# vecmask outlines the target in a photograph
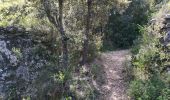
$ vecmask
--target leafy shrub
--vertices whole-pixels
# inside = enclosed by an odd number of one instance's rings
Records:
[[[169,89],[165,86],[164,82],[160,79],[153,77],[153,79],[148,80],[144,81],[142,80],[138,80],[132,81],[130,87],[129,92],[130,96],[134,98],[136,100],[169,100],[167,99],[161,99],[164,98],[168,98]]]
[[[162,90],[161,94],[162,95],[158,97],[158,100],[169,100],[170,98],[170,89],[168,88],[166,88]]]
[[[134,40],[138,39],[139,36],[141,36],[140,28],[139,25],[143,25],[142,26],[146,24],[151,15],[151,12],[153,12],[153,6],[155,5],[155,1],[153,0],[132,0],[132,2],[128,5],[127,9],[125,6],[122,12],[122,9],[120,12],[117,8],[116,10],[113,6],[113,9],[111,9],[111,14],[109,17],[109,21],[107,25],[106,26],[106,35],[104,41],[104,45],[106,45],[106,49],[108,45],[109,46],[114,49],[116,48],[120,48],[120,49],[124,48],[128,48],[132,46]]]
[[[165,37],[165,32],[163,32],[161,31],[163,26],[162,16],[167,13],[168,10],[169,12],[169,8],[167,8],[167,5],[163,5],[162,9],[156,13],[154,15],[154,19],[156,19],[156,23],[152,23],[142,27],[140,27],[140,33],[143,35],[135,43],[138,45],[134,46],[132,50],[134,55],[133,56],[132,63],[133,67],[135,79],[131,82],[129,91],[129,95],[136,100],[169,100],[169,90],[170,90],[168,82],[167,72],[166,71],[168,65],[169,67],[169,59],[170,55],[167,52],[167,51],[169,47],[164,48],[166,47],[162,44],[161,38]]]

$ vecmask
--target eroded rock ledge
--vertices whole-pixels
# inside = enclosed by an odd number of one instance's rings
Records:
[[[38,43],[35,43],[35,42],[32,38],[29,31],[28,30],[27,32],[25,28],[20,28],[12,26],[8,26],[10,27],[0,27],[0,100],[1,98],[3,99],[7,98],[11,95],[20,99],[21,96],[28,95],[32,96],[32,97],[36,95],[37,90],[35,87],[34,82],[36,82],[37,78],[40,74],[40,71],[44,69],[46,64],[47,65],[50,63],[47,61],[49,54],[41,54],[40,50],[41,51],[46,48],[43,48],[42,44]]]

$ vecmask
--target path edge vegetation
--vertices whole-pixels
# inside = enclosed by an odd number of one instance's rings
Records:
[[[170,77],[166,70],[162,70],[167,68],[166,67],[166,63],[168,63],[168,61],[163,60],[168,59],[169,55],[170,54],[167,54],[165,49],[163,49],[164,47],[162,40],[166,35],[166,31],[162,31],[162,27],[165,20],[164,19],[166,14],[169,14],[169,1],[165,1],[161,3],[155,6],[156,11],[152,12],[151,17],[148,21],[148,24],[141,26],[140,27],[140,31],[142,35],[136,42],[134,47],[132,48],[132,52],[133,54],[131,64],[132,62],[133,73],[133,77],[129,87],[128,94],[135,100],[169,100],[170,98],[170,92],[169,77]]]

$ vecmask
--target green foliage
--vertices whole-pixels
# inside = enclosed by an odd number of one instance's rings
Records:
[[[28,2],[25,0],[7,0],[7,1],[5,0],[0,6],[0,10],[1,14],[0,18],[1,22],[0,21],[0,26],[7,26],[17,24],[21,25],[25,26],[23,25],[27,26],[32,24],[32,25],[36,23],[37,21],[37,19],[35,20],[36,17],[33,17],[34,14],[35,16],[35,8],[31,6],[30,6],[29,2]],[[28,23],[30,22],[29,20],[33,21],[31,22],[33,23]]]
[[[158,100],[169,100],[170,98],[170,89],[168,88],[164,88],[166,89],[162,89],[161,96],[158,97]]]
[[[60,70],[58,74],[54,74],[53,79],[54,77],[54,81],[58,81],[63,83],[64,81],[65,76]]]
[[[154,77],[154,79],[144,81],[142,80],[136,80],[131,82],[129,92],[130,96],[134,98],[136,100],[169,100],[167,99],[162,99],[165,98],[169,98],[169,94],[168,94],[170,89],[167,88],[169,87],[166,87],[163,81],[159,79]]]
[[[107,26],[108,28],[107,27],[107,32],[106,36],[107,36],[105,41],[104,42],[105,44],[103,45],[107,45],[108,42],[110,42],[110,46],[114,48],[126,48],[132,45],[133,44],[133,40],[135,40],[139,34],[138,31],[137,25],[127,21],[128,20],[127,16],[122,15],[118,14],[114,14],[110,16],[110,18],[109,22]]]
[[[13,47],[12,50],[17,57],[17,58],[21,58],[22,56],[22,54],[20,48],[17,48]]]
[[[140,27],[138,26],[142,26],[146,24],[151,15],[155,3],[154,0],[133,0],[128,4],[125,5],[128,7],[122,7],[125,9],[119,11],[117,8],[112,8],[110,11],[109,21],[107,25],[106,26],[106,33],[104,43],[104,47],[106,44],[106,50],[110,45],[110,48],[116,49],[116,48],[120,49],[127,48],[131,47],[136,39],[138,39],[139,36],[141,36]],[[108,44],[108,47],[107,46]]]
[[[69,96],[64,99],[65,100],[72,100],[72,97]]]
[[[133,81],[131,82],[129,92],[130,96],[136,100],[169,100],[169,90],[170,90],[168,81],[168,77],[166,69],[167,69],[167,64],[169,67],[169,60],[168,60],[170,56],[167,52],[167,51],[169,47],[165,48],[161,40],[164,36],[165,38],[165,33],[160,31],[162,26],[163,26],[163,21],[159,19],[161,19],[163,14],[166,14],[167,10],[169,10],[169,8],[167,8],[167,5],[163,5],[162,9],[161,9],[157,12],[154,15],[154,20],[155,18],[157,22],[156,23],[152,23],[142,27],[140,25],[140,30],[139,32],[143,35],[138,39],[139,40],[135,42],[136,44],[137,45],[132,48],[133,56],[132,61],[133,73],[135,77]]]

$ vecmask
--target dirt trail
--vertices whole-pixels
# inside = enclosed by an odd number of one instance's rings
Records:
[[[130,51],[128,50],[119,50],[121,51],[117,51],[109,52],[101,54],[100,58],[98,59],[96,59],[95,63],[99,65],[102,65],[103,67],[104,72],[103,73],[105,81],[106,82],[102,85],[99,85],[97,82],[93,84],[96,84],[96,88],[100,91],[102,95],[98,98],[100,98],[100,100],[129,100],[127,94],[126,96],[127,84],[128,83],[126,77],[127,79],[126,68],[125,63],[130,60]]]

